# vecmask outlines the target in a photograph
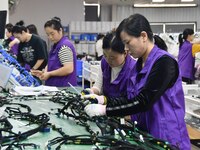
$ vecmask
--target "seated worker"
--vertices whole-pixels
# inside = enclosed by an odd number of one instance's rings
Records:
[[[32,68],[30,69],[36,70],[36,69],[40,70],[44,69],[47,63],[47,50],[44,45],[43,40],[39,37],[33,34],[31,34],[27,32],[27,29],[24,25],[23,27],[23,21],[22,24],[15,25],[12,30],[13,34],[15,37],[15,38],[19,39],[20,42],[18,52],[17,59],[19,63],[23,66],[26,64],[27,64]]]
[[[8,25],[7,23],[5,27],[6,31],[6,36],[7,38],[3,43],[4,48],[7,48],[9,52],[10,53],[14,56],[17,57],[18,51],[19,42],[20,42],[18,39],[13,36],[12,31],[13,25],[10,23],[8,23]]]
[[[103,51],[103,55],[104,55],[101,61],[101,70],[99,71],[97,79],[94,85],[91,89],[86,89],[82,91],[83,94],[87,94],[91,93],[98,94],[98,95],[103,94],[107,96],[116,97],[123,96],[127,96],[127,91],[128,91],[127,87],[128,83],[127,82],[130,76],[129,77],[130,70],[132,70],[135,65],[135,60],[130,56],[128,52],[125,48],[123,42],[116,39],[115,33],[114,32],[112,33],[108,33],[103,39],[103,46],[102,44]]]
[[[68,82],[69,83],[74,86],[78,85],[77,84],[76,73],[76,54],[74,46],[66,36],[64,36],[63,29],[60,18],[54,17],[54,18],[46,22],[44,26],[47,35],[50,40],[54,43],[51,50],[49,54],[48,63],[44,71],[32,70],[31,71],[32,74],[40,78],[40,79],[45,81],[45,85],[50,86],[65,87],[69,86]]]
[[[90,116],[100,116],[104,115],[111,116],[121,116],[132,115],[131,119],[133,122],[137,121],[137,127],[147,132],[156,138],[158,138],[167,141],[174,146],[181,150],[190,150],[191,148],[190,141],[184,119],[185,113],[185,106],[184,95],[182,86],[181,73],[180,75],[178,64],[174,57],[164,50],[160,48],[164,43],[162,40],[155,40],[159,36],[154,36],[148,20],[142,15],[138,14],[134,14],[122,21],[117,29],[117,38],[121,39],[125,45],[125,49],[129,50],[133,57],[138,59],[135,66],[131,72],[132,76],[128,86],[133,91],[127,94],[131,96],[129,100],[125,97],[111,98],[113,97],[103,97],[107,101],[107,105],[97,104],[90,104],[85,107],[85,112]],[[163,43],[156,43],[156,41],[162,42]]]

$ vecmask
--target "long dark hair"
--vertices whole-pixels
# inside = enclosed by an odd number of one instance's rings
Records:
[[[182,32],[184,33],[179,34],[178,41],[179,39],[179,49],[181,47],[185,39],[186,40],[188,37],[188,35],[193,35],[194,34],[194,30],[192,29],[187,28]]]
[[[139,14],[134,14],[127,18],[122,21],[119,25],[116,31],[117,32],[116,35],[118,39],[122,39],[120,37],[120,33],[123,31],[132,36],[136,37],[140,37],[142,31],[145,31],[147,34],[149,40],[153,42],[153,38],[155,42],[155,43],[158,47],[162,49],[167,50],[167,47],[164,41],[158,36],[153,36],[153,34],[152,30],[148,21],[143,15]]]
[[[111,33],[107,33],[103,39],[103,43],[102,47],[104,50],[108,49],[112,49],[112,51],[114,51],[118,53],[122,54],[126,51],[125,50],[124,51],[125,47],[122,41],[116,38],[116,36],[115,32],[109,32]]]

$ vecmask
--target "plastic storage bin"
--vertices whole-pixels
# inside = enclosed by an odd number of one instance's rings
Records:
[[[81,34],[80,36],[80,40],[83,41],[90,41],[90,35],[88,34]]]
[[[77,76],[82,76],[82,70],[83,66],[82,68],[83,61],[81,60],[77,60],[76,67]]]

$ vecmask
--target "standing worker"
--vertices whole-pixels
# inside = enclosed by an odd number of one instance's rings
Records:
[[[193,56],[192,55],[192,43],[191,43],[194,39],[194,33],[193,29],[185,29],[182,34],[179,35],[179,50],[178,61],[180,72],[182,77],[182,81],[187,83],[188,84],[192,84],[193,80],[194,80],[194,76],[195,72],[194,67],[195,60]]]
[[[134,14],[121,22],[117,30],[117,37],[121,39],[125,44],[125,49],[129,50],[133,57],[138,59],[134,68],[132,71],[132,75],[129,86],[132,90],[130,94],[130,99],[121,97],[117,98],[105,97],[108,105],[94,104],[90,104],[85,107],[86,113],[90,116],[99,116],[103,115],[112,116],[119,116],[132,115],[132,121],[138,121],[138,127],[146,131],[155,137],[166,141],[182,150],[191,150],[190,142],[185,122],[184,120],[185,112],[184,93],[183,93],[181,76],[180,75],[177,61],[167,52],[159,48],[163,43],[154,43],[152,38],[159,38],[158,36],[154,37],[148,20],[143,16],[139,14]],[[163,40],[155,40],[160,42]]]
[[[73,45],[65,35],[64,37],[63,28],[61,24],[60,18],[56,17],[54,17],[54,18],[46,22],[44,26],[46,33],[48,37],[53,43],[52,49],[51,49],[49,54],[48,63],[44,71],[40,72],[42,71],[32,70],[31,72],[42,80],[45,80],[45,85],[51,86],[64,87],[69,86],[68,81],[71,85],[75,86],[77,85],[76,74],[76,54],[75,49]]]
[[[24,25],[23,27],[23,22],[20,26],[20,24],[14,26],[12,30],[14,36],[20,41],[17,58],[18,62],[23,66],[26,64],[30,65],[30,66],[32,70],[36,70],[36,69],[40,70],[44,69],[47,63],[47,58],[46,54],[47,49],[45,49],[45,47],[41,38],[33,34],[31,34],[27,32],[27,29]]]

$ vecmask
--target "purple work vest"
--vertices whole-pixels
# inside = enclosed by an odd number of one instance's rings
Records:
[[[107,62],[106,61],[104,57],[102,58],[101,65],[103,76],[103,94],[106,96],[113,97],[126,96],[127,98],[127,90],[128,84],[127,82],[130,77],[130,70],[132,70],[136,62],[132,57],[128,54],[126,58],[125,62],[122,69],[121,70],[117,78],[111,83],[111,68]]]
[[[12,54],[17,56],[18,52],[18,48],[19,44],[15,44],[11,47],[10,52],[11,54],[12,52]],[[12,41],[15,39],[14,35],[13,37],[12,35],[9,39]]]
[[[185,110],[184,95],[182,87],[182,81],[180,75],[179,76],[173,87],[169,88],[165,92],[154,104],[148,111],[135,114],[131,116],[132,121],[137,121],[140,128],[146,131],[155,137],[165,140],[169,142],[173,145],[178,146],[182,150],[190,150],[190,142],[186,126],[184,119],[185,114]],[[170,54],[165,51],[160,49],[156,46],[154,46],[147,59],[145,65],[139,73],[136,68],[137,68],[139,62],[137,62],[133,71],[134,76],[131,77],[131,81],[129,85],[129,98],[132,98],[138,94],[144,86],[151,70],[153,65],[158,59],[164,55],[167,55],[173,58]],[[137,79],[140,75],[140,80]]]
[[[59,59],[59,58],[58,54],[60,49],[62,46],[66,46],[70,48],[72,50],[73,56],[73,63],[74,69],[73,67],[73,72],[69,74],[66,76],[56,76],[50,77],[47,81],[46,79],[45,85],[52,86],[61,87],[65,87],[69,86],[68,82],[74,86],[78,85],[77,84],[76,73],[76,54],[75,49],[71,42],[70,42],[68,38],[63,36],[60,41],[59,41],[55,47],[53,46],[49,54],[48,63],[48,71],[50,71],[58,69],[62,67],[62,65]]]
[[[182,77],[188,78],[192,80],[194,80],[194,64],[195,60],[193,56],[192,55],[192,44],[188,41],[186,40],[180,48],[179,51],[178,59],[179,69]]]

